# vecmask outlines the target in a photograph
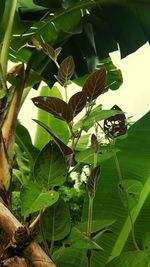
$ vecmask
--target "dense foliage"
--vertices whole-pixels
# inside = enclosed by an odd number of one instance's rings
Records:
[[[150,169],[150,135],[149,131],[150,113],[148,113],[128,129],[128,121],[123,111],[115,104],[109,111],[99,104],[101,95],[110,89],[115,90],[119,88],[122,82],[121,71],[114,66],[109,56],[110,52],[120,49],[123,58],[150,40],[150,23],[149,12],[150,6],[148,1],[115,1],[83,1],[73,0],[43,1],[33,0],[7,1],[3,0],[1,4],[0,21],[2,26],[0,32],[1,49],[0,60],[0,122],[1,126],[0,143],[0,199],[29,231],[31,240],[25,240],[23,233],[19,244],[15,234],[9,243],[5,235],[1,233],[0,258],[0,264],[5,264],[5,259],[17,256],[26,256],[23,251],[34,238],[59,267],[67,266],[90,267],[119,267],[126,266],[147,267],[150,261],[149,215]],[[38,109],[37,116],[34,120],[37,125],[35,140],[33,145],[28,130],[16,120],[22,104],[31,89],[37,89],[42,81],[46,82],[40,89],[39,96],[32,99],[33,103]],[[80,85],[79,91],[68,98],[68,92],[71,81],[75,84]],[[8,60],[12,60],[16,65],[8,71],[7,68]],[[63,96],[57,84],[56,80],[62,86]],[[8,22],[8,13],[10,18]]]

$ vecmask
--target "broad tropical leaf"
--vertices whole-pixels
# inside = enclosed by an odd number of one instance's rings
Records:
[[[139,195],[136,202],[131,210],[129,205],[127,210],[124,206],[120,198],[120,193],[118,189],[119,180],[115,163],[113,158],[106,161],[101,164],[102,172],[100,181],[94,201],[94,220],[105,218],[109,219],[113,218],[117,220],[111,228],[112,234],[103,236],[100,239],[100,244],[106,250],[103,252],[94,254],[92,261],[92,267],[103,266],[109,261],[118,256],[121,252],[134,249],[134,247],[131,235],[132,229],[130,215],[132,218],[132,223],[135,224],[135,235],[136,241],[140,247],[141,246],[143,237],[149,230],[149,207],[150,199],[149,195],[150,191],[150,163],[149,165],[150,157],[150,130],[149,126],[150,120],[150,112],[149,112],[129,129],[127,139],[116,141],[116,145],[120,150],[117,155],[123,179],[136,180],[143,184],[140,190],[140,197]],[[87,218],[88,201],[86,199],[83,215],[83,221]]]

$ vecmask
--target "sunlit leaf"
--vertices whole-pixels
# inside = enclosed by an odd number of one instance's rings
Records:
[[[40,121],[36,120],[33,120],[40,125],[42,127],[51,135],[54,140],[58,145],[62,151],[65,155],[69,155],[73,153],[72,149],[69,147],[64,143],[55,135],[54,134],[50,128],[44,123]]]

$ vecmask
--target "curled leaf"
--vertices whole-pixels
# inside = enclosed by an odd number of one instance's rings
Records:
[[[96,152],[97,154],[99,147],[99,146],[97,138],[94,133],[93,135],[92,133],[91,140],[91,146],[95,154]]]
[[[90,176],[89,176],[87,185],[88,191],[88,193],[91,198],[94,198],[95,196],[96,189],[98,181],[98,180],[100,173],[100,165],[96,166],[98,167],[93,168],[93,169]]]
[[[68,57],[64,59],[60,65],[59,69],[58,70],[57,80],[59,81],[62,86],[65,86],[67,84],[68,80],[70,80],[72,76],[74,73],[75,66],[74,61],[72,56],[68,56]]]
[[[75,94],[70,98],[70,99],[68,103],[69,107],[72,109],[73,113],[73,117],[74,117],[85,107],[87,98],[85,93],[83,92],[79,92]]]
[[[83,87],[83,91],[85,91],[87,95],[87,98],[89,102],[95,99],[101,94],[103,93],[105,87],[106,77],[106,70],[104,69],[99,69],[101,70],[96,70],[86,81]]]
[[[32,98],[33,103],[39,108],[40,108],[50,113],[55,116],[55,117],[59,119],[64,120],[67,122],[69,122],[73,119],[73,115],[72,111],[68,105],[67,103],[62,100],[55,97],[44,96],[40,96],[38,97]]]
[[[106,135],[106,136],[111,137],[109,138],[116,137],[122,135],[124,135],[127,131],[126,118],[124,114],[124,113],[120,114],[117,114],[108,118],[104,120],[104,131]],[[115,110],[122,111],[117,105],[114,105],[111,109],[111,110]]]

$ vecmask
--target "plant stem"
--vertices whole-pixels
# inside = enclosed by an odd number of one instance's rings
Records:
[[[92,228],[92,224],[93,208],[93,199],[90,195],[89,198],[89,203],[88,212],[88,216],[87,231],[87,235],[90,239],[91,237]],[[87,267],[91,267],[91,250],[87,250]]]
[[[91,235],[92,227],[92,222],[93,208],[93,198],[89,196],[89,203],[88,212],[88,216],[87,231],[87,235],[90,239]]]
[[[7,26],[3,42],[3,46],[2,47],[0,60],[1,62],[3,73],[4,77],[6,75],[7,71],[7,66],[9,53],[9,49],[11,36],[12,30],[14,19],[15,13],[17,2],[17,0],[12,0],[11,2],[10,0],[10,5],[9,7],[10,13],[8,21],[8,26]]]

